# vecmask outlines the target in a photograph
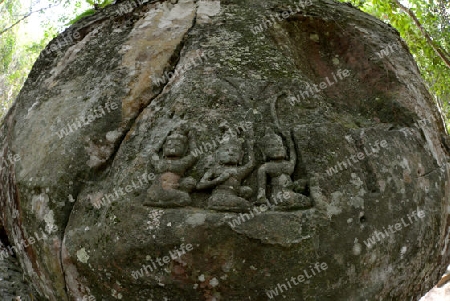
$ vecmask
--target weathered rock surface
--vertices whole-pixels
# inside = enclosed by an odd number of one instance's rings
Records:
[[[23,271],[18,263],[16,258],[12,256],[2,257],[2,260],[0,260],[0,299],[5,301],[14,300],[20,300],[25,301],[32,300],[36,300],[36,292],[34,292],[31,285],[26,281],[24,276]],[[0,243],[1,248],[4,249],[5,247]]]
[[[425,296],[420,299],[420,301],[439,301],[448,299],[450,295],[450,282],[448,282],[448,280],[450,276],[449,270],[447,267],[447,271],[439,282],[437,286],[436,286],[428,292]]]
[[[114,5],[75,24],[63,34],[78,37],[75,41],[56,49],[64,35],[51,42],[35,65],[23,90],[0,129],[0,151],[4,158],[0,176],[1,219],[11,242],[17,247],[20,265],[42,297],[48,300],[261,300],[277,288],[282,300],[417,300],[437,282],[449,262],[449,212],[448,155],[441,141],[445,131],[440,113],[423,83],[413,59],[393,28],[349,6],[326,0],[298,3],[283,1],[203,1],[181,0],[146,3],[126,2]],[[382,59],[376,53],[392,42],[402,46]],[[276,15],[292,9],[287,18]]]

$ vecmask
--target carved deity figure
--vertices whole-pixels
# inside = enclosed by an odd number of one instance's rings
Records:
[[[189,194],[195,187],[196,181],[192,177],[182,178],[187,170],[196,162],[197,158],[191,154],[185,156],[188,146],[192,149],[195,142],[190,132],[188,137],[180,129],[171,132],[166,138],[161,140],[151,154],[151,161],[157,174],[155,181],[148,190],[148,200],[143,204],[146,205],[161,207],[177,207],[189,205],[191,201]],[[158,154],[162,146],[163,154],[162,159]]]
[[[289,150],[289,160],[286,160],[287,155],[286,150],[283,144],[283,139],[278,135],[274,133],[272,129],[268,129],[262,140],[261,147],[265,163],[259,167],[257,176],[258,182],[258,189],[257,202],[261,204],[266,202],[271,207],[275,209],[288,210],[305,209],[312,206],[311,199],[303,194],[294,192],[294,187],[299,183],[294,183],[291,178],[291,175],[294,171],[297,158],[294,142],[289,131],[282,133],[287,142]],[[268,189],[270,192],[270,198],[266,197]],[[270,189],[267,188],[269,182]]]
[[[242,181],[251,173],[255,165],[253,150],[253,137],[247,138],[248,161],[244,166],[241,162],[244,154],[243,147],[243,141],[235,134],[224,138],[222,143],[216,152],[216,164],[211,167],[204,175],[197,185],[198,190],[214,188],[211,196],[208,200],[208,209],[223,211],[230,211],[239,212],[248,210],[251,204],[247,199],[252,195],[252,188],[245,186],[241,186]],[[252,133],[251,129],[248,133]]]

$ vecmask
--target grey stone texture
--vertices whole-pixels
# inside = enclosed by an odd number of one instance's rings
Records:
[[[267,292],[278,288],[281,300],[417,300],[436,284],[449,262],[449,216],[448,151],[444,145],[446,132],[439,109],[428,92],[410,52],[392,27],[347,5],[325,0],[298,3],[282,0],[255,1],[241,0],[205,1],[183,0],[139,2],[122,1],[76,23],[50,43],[36,62],[25,85],[0,127],[0,155],[19,155],[13,163],[3,160],[0,176],[1,220],[10,242],[18,248],[17,259],[24,274],[43,300],[209,300],[268,300]],[[375,53],[390,43],[400,43],[397,51],[380,59]],[[78,31],[79,38],[57,49],[58,42]],[[173,256],[171,252],[189,244],[194,248]],[[315,269],[315,263],[326,263],[327,269]],[[144,277],[135,277],[136,271],[146,268]],[[292,280],[302,275],[308,279],[296,284]]]

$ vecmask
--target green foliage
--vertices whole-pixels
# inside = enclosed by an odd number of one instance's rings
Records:
[[[0,67],[0,71],[1,73],[5,73],[9,66],[12,61],[13,53],[15,46],[15,37],[12,35],[4,35],[6,36],[1,39],[0,50],[0,60],[1,64]]]
[[[447,120],[450,120],[450,69],[437,54],[415,23],[412,18],[399,7],[395,1],[391,0],[350,0],[352,4],[362,10],[384,21],[389,23],[398,30],[401,36],[407,44],[417,63],[423,77],[428,85],[430,90],[436,97],[437,102],[442,104],[444,111]],[[408,6],[420,22],[423,28],[431,37],[434,44],[445,52],[450,53],[450,26],[449,22],[450,4],[445,0],[407,0]],[[450,130],[450,122],[447,121],[447,128]],[[349,2],[345,0],[338,0],[342,2]],[[405,5],[405,1],[399,1]]]
[[[69,20],[68,25],[71,25],[75,23],[83,18],[87,16],[92,15],[95,13],[95,9],[89,9],[80,14],[70,21]]]
[[[0,124],[4,115],[20,91],[34,62],[51,39],[64,29],[63,25],[81,10],[84,2],[80,0],[45,0],[43,4],[38,0],[30,1],[27,6],[21,4],[27,1],[8,0],[0,1]],[[38,14],[43,16],[41,19],[42,33],[41,37],[37,41],[28,41],[21,39],[21,27],[28,17],[34,14]],[[43,15],[56,6],[61,6],[66,9],[64,15],[59,15],[57,20]]]
[[[113,0],[106,0],[100,1],[90,0],[86,0],[86,2],[87,2],[93,6],[98,6],[99,8],[103,8],[113,3],[115,1]]]
[[[94,7],[95,8],[91,8],[78,15],[67,24],[71,25],[75,23],[83,18],[87,16],[92,15],[96,12],[97,9],[102,9],[107,6],[113,3],[115,1],[113,0],[105,0],[101,1],[89,0],[85,0],[88,4]]]
[[[12,102],[12,98],[17,92],[11,85],[20,80],[18,74],[12,74],[8,71],[21,63],[17,59],[17,38],[16,31],[13,29],[0,36],[0,118]],[[6,0],[0,7],[0,29],[9,26],[13,21],[13,15],[17,13],[20,8],[20,4],[13,0],[10,1]]]

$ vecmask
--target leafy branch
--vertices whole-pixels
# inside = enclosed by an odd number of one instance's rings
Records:
[[[412,19],[422,34],[425,38],[427,42],[432,48],[436,53],[443,61],[448,68],[450,68],[450,55],[441,47],[435,43],[429,34],[424,28],[419,20],[412,10],[408,8],[401,4],[399,0],[393,0],[400,8],[402,10],[408,14]]]
[[[42,8],[34,11],[30,11],[30,12],[24,15],[19,19],[13,23],[9,26],[0,31],[0,36],[2,35],[9,30],[32,15],[32,14],[44,11],[53,7],[57,6],[59,4],[52,4],[54,5],[50,5],[47,7]],[[5,0],[1,0],[0,5],[3,1]]]
[[[92,15],[98,10],[102,9],[111,4],[115,1],[113,0],[104,0],[100,2],[99,1],[91,0],[84,0],[89,4],[94,7],[92,8],[91,8],[78,15],[67,23],[67,25],[71,25],[78,21],[87,16]]]

